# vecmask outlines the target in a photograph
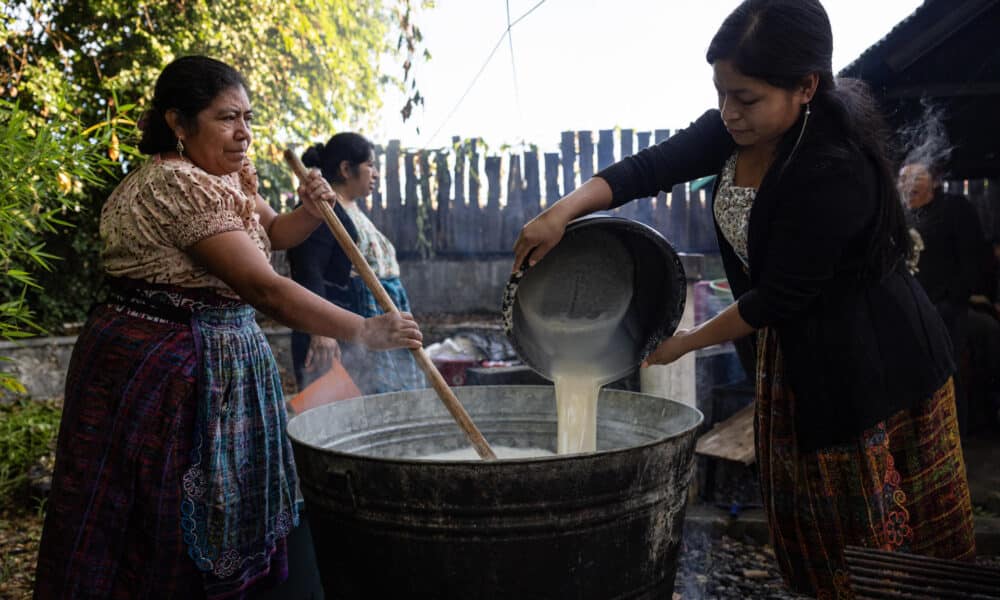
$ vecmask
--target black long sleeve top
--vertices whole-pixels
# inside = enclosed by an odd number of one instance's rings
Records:
[[[291,278],[305,288],[346,309],[352,310],[349,283],[350,274],[352,266],[349,259],[334,238],[328,227],[320,226],[303,242],[287,251]],[[358,235],[356,227],[347,213],[339,204],[335,204],[334,211],[353,240],[358,242]]]
[[[745,269],[730,245],[716,226],[723,263],[742,318],[754,328],[776,327],[785,362],[785,376],[796,398],[795,419],[800,448],[810,450],[847,442],[860,432],[895,413],[930,397],[955,370],[946,332],[930,300],[902,265],[876,280],[865,275],[870,259],[870,243],[878,202],[878,173],[872,160],[860,152],[829,152],[829,140],[844,137],[817,107],[792,161],[777,160],[763,179],[750,212],[748,237],[749,269]],[[688,127],[661,143],[628,157],[596,174],[611,186],[614,206],[670,188],[676,184],[721,172],[725,162],[737,147],[725,128],[718,110],[710,110]]]
[[[978,270],[985,241],[973,207],[964,196],[945,194],[938,188],[931,203],[913,210],[913,221],[923,240],[924,248],[920,255],[916,277],[933,303],[949,302],[956,306],[963,306],[967,302],[978,275]]]

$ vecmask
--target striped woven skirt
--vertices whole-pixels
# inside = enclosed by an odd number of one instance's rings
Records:
[[[154,290],[131,291],[94,308],[75,346],[68,374],[53,480],[36,571],[37,598],[239,598],[287,577],[286,535],[299,518],[294,500],[295,472],[286,435],[283,398],[273,356],[249,306],[205,291],[159,286]]]
[[[760,483],[776,559],[790,589],[820,598],[853,598],[843,550],[848,545],[913,553],[949,559],[971,560],[975,553],[972,508],[959,437],[952,379],[915,409],[901,411],[860,434],[854,442],[810,452],[799,452],[794,424],[795,398],[783,378],[783,362],[776,332],[768,328],[759,332],[756,410],[756,441]]]

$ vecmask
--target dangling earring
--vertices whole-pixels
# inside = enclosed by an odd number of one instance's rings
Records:
[[[177,142],[175,148],[182,159],[184,155],[184,145],[181,139],[179,138],[178,137]]]
[[[794,156],[801,141],[805,131],[809,116],[811,115],[810,103],[805,103],[805,111],[803,119],[803,123],[796,141],[792,148],[779,173],[779,177],[784,171]]]

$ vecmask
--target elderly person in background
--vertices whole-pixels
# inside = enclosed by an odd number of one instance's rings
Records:
[[[274,357],[254,318],[256,308],[289,327],[382,349],[421,346],[419,327],[407,313],[366,319],[337,307],[273,271],[268,253],[300,243],[322,222],[318,204],[336,197],[316,170],[299,187],[303,207],[278,216],[257,192],[257,174],[245,155],[251,142],[251,107],[244,80],[232,67],[211,58],[192,56],[174,60],[159,76],[139,147],[151,159],[127,176],[109,197],[101,213],[102,254],[111,289],[108,299],[94,307],[76,344],[68,373],[54,475],[38,560],[35,591],[38,598],[246,597],[286,579],[289,567],[286,539],[299,521],[295,467],[285,429],[285,403]]]
[[[985,241],[974,209],[964,196],[944,193],[939,174],[934,166],[921,161],[907,161],[900,170],[898,184],[903,202],[909,207],[912,226],[919,232],[923,247],[917,263],[915,276],[935,306],[947,328],[957,362],[961,365],[966,346],[969,300],[973,287],[977,281],[985,247]],[[965,433],[968,413],[965,387],[960,368],[956,378],[956,399],[960,431]]]

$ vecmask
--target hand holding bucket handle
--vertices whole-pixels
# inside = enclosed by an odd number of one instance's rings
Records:
[[[497,459],[495,454],[484,437],[472,421],[470,416],[460,403],[422,347],[411,350],[418,364],[430,381],[437,394],[460,427],[478,454],[483,459]],[[338,243],[350,260],[354,268],[372,293],[379,305],[385,313],[399,313],[398,309],[345,229],[330,204],[321,201],[319,205],[324,220]],[[297,155],[290,149],[286,149],[283,156],[300,181],[306,177],[308,171]]]

